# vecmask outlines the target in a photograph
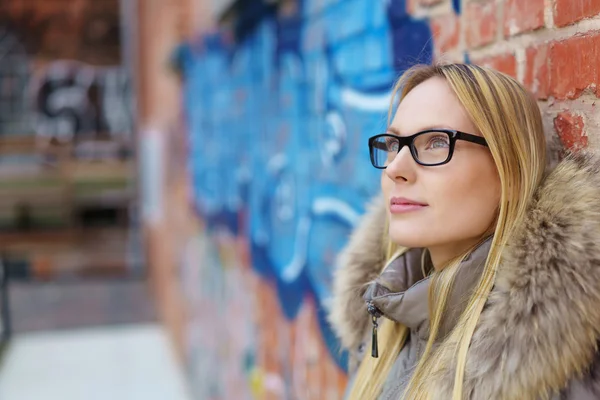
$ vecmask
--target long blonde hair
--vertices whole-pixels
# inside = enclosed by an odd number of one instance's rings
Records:
[[[437,338],[447,300],[460,264],[472,249],[450,261],[442,268],[432,272],[429,296],[430,312],[430,335],[424,352],[418,363],[402,398],[411,400],[432,399],[428,378],[447,368],[455,368],[456,372],[452,397],[446,397],[456,400],[462,400],[463,380],[467,354],[471,339],[482,310],[494,284],[496,273],[501,261],[502,252],[513,232],[523,219],[528,205],[543,176],[546,163],[546,146],[540,111],[534,98],[513,78],[494,70],[474,65],[460,64],[416,66],[406,71],[394,87],[394,98],[399,94],[400,103],[405,95],[421,83],[433,77],[441,77],[446,80],[480,133],[486,140],[498,171],[501,187],[501,197],[495,224],[482,236],[482,240],[494,234],[487,260],[480,280],[453,330],[444,338]],[[365,400],[377,398],[388,375],[408,336],[408,329],[400,324],[386,320],[379,331],[380,349],[380,359],[365,356],[358,370],[350,395],[351,400]],[[441,360],[452,360],[453,365],[441,365]],[[392,101],[389,114],[390,119],[395,105]],[[394,246],[390,243],[390,256],[395,253]]]

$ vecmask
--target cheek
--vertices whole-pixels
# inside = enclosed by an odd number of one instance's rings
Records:
[[[443,216],[438,215],[439,219],[444,222],[448,232],[453,231],[463,238],[479,236],[485,232],[495,220],[500,198],[500,184],[494,171],[481,171],[473,170],[473,174],[467,174],[454,181],[448,181],[441,187],[436,200],[438,211],[442,212]]]
[[[389,199],[389,198],[393,184],[393,183],[386,174],[384,169],[381,175],[381,181],[380,179],[381,184],[381,188],[384,199]]]

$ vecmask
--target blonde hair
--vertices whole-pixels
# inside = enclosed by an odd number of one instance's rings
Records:
[[[474,248],[460,255],[432,273],[429,293],[430,335],[424,352],[419,361],[402,398],[411,400],[432,399],[432,388],[427,379],[446,369],[456,370],[452,400],[463,400],[463,381],[467,355],[472,336],[483,308],[494,284],[496,273],[501,261],[502,252],[513,232],[523,219],[528,205],[543,176],[546,163],[546,146],[540,111],[534,98],[513,78],[494,70],[475,65],[459,64],[416,66],[406,71],[394,87],[394,99],[398,93],[401,102],[405,95],[421,83],[433,77],[440,77],[446,80],[478,130],[487,142],[499,174],[501,189],[501,197],[495,224],[482,236],[482,240],[494,234],[487,260],[480,280],[453,330],[442,338],[437,338],[445,307],[455,276],[462,261]],[[382,325],[379,333],[380,349],[380,359],[365,356],[359,368],[350,393],[350,399],[364,400],[377,398],[388,375],[408,336],[408,329],[400,324],[387,320]],[[445,360],[451,360],[452,365],[441,365]],[[389,113],[391,119],[394,106],[392,102]]]

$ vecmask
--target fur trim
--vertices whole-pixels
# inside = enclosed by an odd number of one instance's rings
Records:
[[[600,333],[600,159],[589,152],[568,155],[544,181],[530,207],[527,218],[504,254],[503,262],[498,271],[494,288],[482,313],[468,351],[463,390],[464,397],[470,399],[530,399],[547,398],[563,389],[573,380],[587,373],[594,360]],[[453,391],[455,368],[450,368],[430,383],[436,390],[435,399],[444,399]]]
[[[362,298],[367,284],[378,276],[385,262],[385,251],[383,240],[385,233],[385,205],[382,196],[378,196],[371,201],[364,216],[351,236],[347,245],[338,256],[337,265],[333,279],[333,296],[328,319],[344,348],[355,349],[360,345],[368,328],[369,321],[365,303]]]

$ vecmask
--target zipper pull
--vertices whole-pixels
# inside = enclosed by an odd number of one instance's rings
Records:
[[[372,319],[373,326],[372,331],[372,354],[371,354],[373,358],[378,358],[378,346],[377,331],[378,325],[377,321],[377,317],[373,316]]]
[[[373,323],[372,332],[372,354],[371,354],[373,358],[378,358],[378,343],[377,332],[378,324],[377,319],[383,315],[381,311],[374,305],[370,301],[367,304],[367,309],[369,313],[372,317],[372,325]]]

